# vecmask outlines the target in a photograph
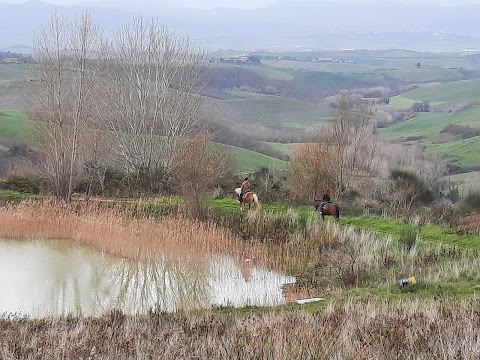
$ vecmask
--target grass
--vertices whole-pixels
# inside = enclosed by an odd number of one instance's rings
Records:
[[[465,197],[472,190],[480,190],[480,171],[472,171],[472,172],[450,175],[444,178],[448,181],[452,181],[458,187],[460,196]]]
[[[453,161],[462,166],[469,167],[477,167],[480,163],[479,152],[480,154],[480,137],[475,137],[469,139],[457,140],[446,143],[436,144],[428,144],[427,147],[430,151],[440,154],[452,161]]]
[[[476,128],[480,128],[480,107],[477,106],[457,113],[439,113],[435,112],[423,113],[417,113],[415,118],[402,122],[394,124],[380,130],[381,133],[389,138],[396,138],[412,136],[431,136],[440,134],[440,131],[449,124],[456,124]]]
[[[404,139],[414,136],[420,136],[424,138],[421,141],[430,151],[439,154],[461,166],[468,167],[480,166],[480,159],[478,156],[480,149],[480,137],[474,137],[466,139],[459,139],[440,132],[448,125],[455,124],[480,129],[480,107],[477,106],[466,110],[454,113],[439,113],[435,112],[425,113],[419,113],[415,118],[402,122],[394,124],[380,130],[380,133],[391,139]]]
[[[28,64],[0,64],[0,81],[20,81],[25,80],[30,77],[32,77],[32,71],[34,65]]]
[[[262,168],[272,168],[277,170],[286,169],[288,168],[288,162],[283,160],[277,159],[270,156],[259,153],[254,151],[233,146],[220,145],[224,150],[229,152],[234,155],[237,161],[235,170],[239,173],[248,173],[253,172]]]
[[[148,359],[152,358],[173,359],[199,358],[204,359],[244,358],[265,359],[327,359],[331,358],[346,359],[365,357],[378,359],[441,358],[450,358],[450,353],[461,359],[474,359],[480,357],[480,352],[476,346],[478,317],[472,315],[479,306],[473,302],[451,301],[406,301],[398,304],[376,303],[366,298],[360,306],[348,301],[342,306],[329,303],[323,312],[300,311],[229,314],[210,313],[173,315],[157,312],[142,316],[126,316],[119,311],[108,313],[98,318],[69,317],[34,320],[16,319],[0,320],[0,331],[3,335],[0,357],[29,359],[40,358],[50,359],[69,358]]]
[[[451,233],[447,233],[443,227],[434,225],[426,225],[420,227],[419,235],[422,241],[430,242],[435,244],[439,243],[443,243],[448,245],[457,246],[468,249],[480,250],[480,236],[474,235],[467,235]],[[342,217],[342,224],[347,224],[356,226],[363,229],[367,229],[371,231],[376,231],[382,234],[388,234],[394,236],[399,236],[405,224],[404,222],[375,217]]]
[[[418,68],[412,62],[409,66],[405,66],[398,69],[383,71],[385,70],[380,70],[381,73],[386,74],[390,76],[395,79],[403,81],[414,81],[420,83],[424,83],[438,81],[446,82],[458,80],[462,79],[462,74],[460,70],[456,69],[446,69],[442,67],[434,67],[430,66],[426,67],[425,66]]]
[[[288,155],[292,158],[294,157],[295,153],[300,147],[304,145],[304,143],[281,143],[265,142],[265,144],[266,144],[272,148]]]
[[[339,226],[331,221],[322,222],[310,206],[296,207],[285,204],[262,204],[261,212],[241,212],[234,199],[211,199],[210,206],[223,215],[216,226],[213,221],[202,223],[169,211],[156,212],[157,207],[182,205],[180,198],[145,200],[134,203],[64,204],[50,201],[28,202],[0,207],[0,238],[64,238],[124,257],[148,261],[160,256],[197,262],[214,253],[227,253],[237,259],[255,258],[258,266],[283,270],[296,275],[299,289],[290,290],[291,299],[303,295],[325,297],[327,301],[302,305],[291,304],[275,308],[222,308],[203,311],[184,311],[172,315],[152,309],[147,315],[126,316],[119,310],[94,318],[72,316],[34,320],[0,316],[1,357],[38,358],[40,350],[42,358],[75,357],[132,358],[178,358],[187,357],[214,358],[237,358],[246,351],[254,358],[350,358],[355,354],[364,353],[379,359],[396,358],[402,353],[407,358],[447,357],[452,351],[460,357],[479,356],[480,350],[473,346],[480,319],[472,314],[480,310],[478,296],[480,276],[479,237],[448,234],[439,226],[421,226],[419,242],[408,250],[397,239],[404,227],[402,222],[372,217],[342,218]],[[338,271],[346,271],[352,267],[357,282],[349,285],[339,283]],[[416,276],[417,283],[401,290],[397,285],[398,278]]]
[[[23,111],[5,110],[0,110],[0,138],[7,138],[11,139],[16,138],[24,139],[30,134],[32,129],[32,125],[31,121],[27,119],[26,115]]]
[[[288,80],[292,80],[293,76],[290,71],[280,69],[262,64],[240,64],[219,63],[209,64],[213,67],[228,68],[234,68],[239,67],[250,70],[260,75],[273,79]]]
[[[24,193],[20,193],[15,191],[9,190],[0,190],[0,203],[4,203],[13,202],[17,203],[23,201],[23,200],[40,199],[43,197]]]
[[[328,106],[324,105],[316,105],[299,100],[279,96],[259,94],[243,91],[229,91],[238,98],[234,99],[221,101],[228,107],[230,112],[242,118],[248,128],[249,125],[259,125],[279,129],[283,128],[288,129],[305,129],[320,121],[323,121],[330,111]]]
[[[454,106],[460,103],[478,102],[477,92],[480,85],[480,80],[475,79],[473,80],[468,80],[452,81],[443,83],[433,86],[424,87],[404,93],[391,99],[394,107],[398,108],[398,104],[404,104],[396,100],[396,98],[405,99],[412,101],[421,102],[427,100],[432,103],[443,103],[450,106]]]

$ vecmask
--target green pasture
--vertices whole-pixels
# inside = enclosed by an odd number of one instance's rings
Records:
[[[371,72],[363,73],[338,73],[314,71],[294,71],[295,78],[291,81],[299,86],[312,87],[319,89],[331,91],[339,91],[344,89],[348,89],[365,86],[365,85],[378,84],[376,85],[384,84],[384,76],[381,74]]]
[[[373,65],[361,64],[350,62],[347,63],[343,62],[312,61],[306,61],[267,59],[261,62],[271,67],[281,69],[311,71],[339,73],[347,73],[370,72],[376,71],[377,67]]]
[[[236,171],[243,173],[248,172],[252,172],[263,167],[278,169],[284,169],[288,167],[288,162],[281,160],[249,150],[233,146],[221,145],[223,149],[233,154],[237,161],[237,166]],[[11,110],[5,111],[0,111],[0,138],[19,139],[24,140],[32,135],[32,122],[27,118],[25,113],[21,111],[15,111]]]
[[[317,105],[299,100],[277,96],[260,94],[243,91],[229,91],[237,97],[235,99],[223,100],[222,103],[230,113],[232,115],[237,118],[241,118],[243,122],[250,125],[255,124],[275,128],[298,129],[305,129],[316,123],[323,121],[326,116],[328,116],[330,109],[328,105]]]
[[[32,65],[26,64],[0,64],[0,110],[13,110],[26,109],[28,106],[28,91],[30,82],[27,80],[32,77]]]
[[[468,195],[472,191],[476,191],[480,190],[480,171],[473,171],[471,172],[463,173],[452,175],[445,177],[447,181],[448,180],[452,182],[458,189],[460,196],[464,197]]]
[[[381,134],[391,139],[403,139],[414,136],[419,136],[424,138],[420,142],[425,144],[430,151],[437,153],[452,161],[462,166],[468,167],[480,165],[480,137],[474,137],[466,139],[460,139],[451,134],[442,134],[441,132],[448,124],[455,124],[480,129],[480,108],[479,106],[456,113],[438,113],[434,112],[426,113],[418,113],[415,118],[388,126],[379,130]]]
[[[213,67],[226,68],[234,68],[238,67],[252,71],[262,76],[273,79],[288,80],[294,78],[290,71],[284,70],[263,64],[243,64],[217,63],[209,64],[209,66]]]
[[[304,143],[281,143],[263,142],[272,148],[288,155],[289,155],[292,159],[295,154],[295,153],[300,147],[304,145]]]
[[[32,77],[33,65],[29,64],[4,64],[0,63],[0,83],[3,81],[22,81],[28,78]]]
[[[462,166],[467,167],[471,167],[480,165],[480,137],[476,137],[472,138],[453,141],[447,143],[433,144],[427,144],[427,148],[431,151],[440,154]]]
[[[297,57],[302,60],[272,59],[262,59],[262,62],[273,67],[313,71],[321,71],[337,73],[344,73],[381,72],[399,80],[424,82],[436,80],[449,80],[461,78],[461,69],[473,69],[474,65],[466,58],[456,53],[418,52],[398,49],[390,50],[362,50],[326,51],[305,53],[287,52],[277,55],[284,56]],[[331,58],[331,61],[317,61],[321,59]],[[421,67],[416,69],[419,62]]]
[[[32,127],[32,123],[28,119],[23,111],[9,110],[0,110],[0,138],[16,138],[23,139],[27,136],[31,134]]]
[[[438,67],[425,67],[425,66],[417,68],[417,67],[413,65],[407,66],[396,69],[388,70],[379,70],[380,73],[387,75],[393,78],[398,80],[411,82],[422,83],[437,81],[447,82],[448,81],[453,81],[462,79],[463,75],[459,69],[454,69]]]
[[[480,235],[461,234],[449,230],[444,227],[435,225],[424,225],[419,227],[419,232],[420,240],[429,243],[442,243],[447,245],[456,246],[466,249],[480,250]],[[394,238],[398,238],[406,223],[400,220],[382,217],[363,216],[359,217],[342,216],[340,220],[340,226],[351,225],[360,229],[365,229],[383,234],[390,235]],[[298,213],[301,218],[305,219],[318,216],[311,206],[304,205],[298,206],[288,204],[272,203],[266,203],[261,200],[261,213],[270,212],[278,214],[284,214],[292,210]],[[213,199],[210,203],[213,208],[223,214],[230,214],[241,210],[233,197],[226,199]],[[327,217],[325,221],[333,221],[331,217]]]
[[[473,128],[480,128],[480,107],[476,107],[455,113],[440,112],[417,113],[416,117],[409,120],[397,123],[384,128],[380,129],[380,133],[389,138],[398,138],[412,136],[430,136],[439,134],[442,129],[449,124],[456,124],[465,126],[469,126]]]
[[[453,106],[461,103],[478,102],[480,89],[480,80],[477,79],[473,80],[464,80],[447,82],[435,85],[422,87],[402,94],[396,97],[391,97],[391,105],[395,108],[401,108],[405,105],[415,102],[422,102],[426,100],[434,104],[444,104]]]
[[[278,170],[284,169],[288,168],[288,162],[283,160],[277,159],[273,157],[269,156],[253,151],[233,146],[220,145],[224,150],[229,152],[235,157],[236,161],[236,168],[235,170],[239,173],[248,173],[253,172],[262,168],[270,168]]]
[[[454,246],[458,246],[465,249],[471,249],[480,250],[480,235],[461,234],[449,231],[443,227],[435,225],[426,225],[418,227],[420,240],[430,243],[441,243]],[[344,217],[341,221],[342,224],[349,224],[360,228],[378,232],[383,234],[387,234],[398,237],[405,224],[405,222],[393,219],[374,217]]]

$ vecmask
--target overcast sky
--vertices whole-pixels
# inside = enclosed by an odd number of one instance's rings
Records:
[[[263,7],[267,6],[279,0],[156,0],[157,4],[164,3],[184,6],[189,7],[206,9],[224,6],[237,8],[248,9]],[[367,2],[372,3],[397,3],[415,5],[463,5],[480,4],[480,0],[329,0],[287,0],[291,2],[303,2],[307,1],[324,2],[348,2],[363,3]],[[78,4],[111,3],[129,3],[131,4],[146,3],[146,0],[142,0],[138,1],[134,0],[41,0],[44,2],[52,4],[67,4],[71,5]],[[22,3],[27,0],[0,0],[0,2],[11,3]]]

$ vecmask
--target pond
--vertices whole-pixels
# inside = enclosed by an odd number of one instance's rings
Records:
[[[152,263],[131,261],[96,251],[88,247],[79,246],[65,240],[48,240],[42,241],[20,240],[0,240],[0,315],[13,314],[40,317],[72,314],[77,315],[100,315],[112,309],[118,309],[127,314],[142,314],[154,308],[163,311],[176,311],[182,309],[207,308],[214,306],[229,306],[240,307],[249,305],[268,306],[284,304],[285,300],[282,290],[282,285],[295,282],[295,278],[265,269],[240,265],[228,256],[215,256],[201,264],[159,261]]]

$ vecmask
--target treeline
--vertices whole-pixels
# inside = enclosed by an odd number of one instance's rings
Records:
[[[381,80],[376,80],[372,79],[366,74],[336,74],[324,72],[300,72],[290,80],[278,79],[264,76],[254,71],[242,66],[238,66],[226,68],[215,66],[207,66],[201,80],[206,82],[206,88],[204,91],[215,97],[215,92],[211,90],[216,90],[219,98],[224,96],[219,91],[224,90],[239,89],[269,95],[280,95],[306,101],[317,102],[326,97],[334,95],[343,89],[362,89],[373,88],[369,95],[374,95],[379,92],[378,89],[383,88],[381,92],[383,97],[387,97],[393,94],[397,94],[398,89],[406,86],[401,81],[390,78],[385,78]]]
[[[4,62],[4,59],[17,59],[18,62],[22,63],[29,62],[29,63],[33,61],[32,57],[29,55],[25,55],[21,53],[12,52],[8,51],[0,51],[0,63]]]
[[[28,113],[36,129],[37,140],[35,144],[37,157],[33,174],[45,179],[49,191],[59,198],[69,201],[75,192],[82,192],[88,195],[106,194],[113,184],[124,193],[143,192],[181,193],[193,197],[201,196],[218,181],[231,175],[234,163],[228,154],[220,152],[211,143],[211,134],[206,132],[200,109],[203,98],[200,94],[202,84],[197,82],[206,64],[204,50],[195,46],[186,38],[178,36],[159,24],[156,19],[143,19],[140,15],[115,32],[114,40],[110,43],[87,10],[80,16],[70,21],[55,12],[47,27],[40,28],[33,40],[36,66],[33,74],[35,81],[29,82],[33,112]]]

